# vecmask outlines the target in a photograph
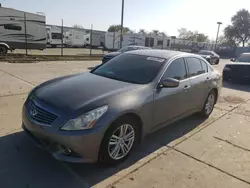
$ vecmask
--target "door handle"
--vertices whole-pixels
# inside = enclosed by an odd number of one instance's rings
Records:
[[[211,79],[208,77],[205,79],[208,81]]]

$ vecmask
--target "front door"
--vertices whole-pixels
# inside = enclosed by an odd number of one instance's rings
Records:
[[[181,115],[188,111],[190,108],[189,100],[190,96],[189,92],[190,84],[190,80],[187,76],[187,72],[184,60],[183,58],[180,58],[175,60],[170,64],[165,72],[162,77],[161,80],[163,80],[167,78],[173,78],[179,80],[180,82],[179,86],[174,88],[163,88],[157,89],[155,90],[154,101],[154,125],[157,126],[172,119]]]

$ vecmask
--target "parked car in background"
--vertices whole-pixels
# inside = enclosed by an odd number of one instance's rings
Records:
[[[224,69],[223,70],[223,78],[224,80],[228,80],[230,79],[234,81],[237,81],[250,80],[250,53],[242,53],[239,57],[235,59],[231,59],[232,62],[225,65]]]
[[[213,70],[210,64],[198,55],[180,52],[163,50],[134,50],[120,55],[106,63],[89,72],[57,78],[41,84],[31,91],[23,107],[22,118],[22,126],[25,131],[38,145],[48,149],[56,159],[71,162],[89,162],[116,163],[120,162],[128,156],[136,143],[141,141],[146,135],[163,127],[173,122],[197,112],[201,115],[206,118],[210,115],[219,96],[222,80],[220,74]]]
[[[212,51],[206,50],[202,50],[198,52],[198,56],[199,55],[204,58],[211,64],[219,64],[220,58],[220,56],[214,52]]]
[[[102,62],[103,64],[110,60],[111,59],[125,52],[136,50],[150,49],[152,48],[142,46],[130,45],[131,46],[127,46],[120,49],[117,52],[113,52],[109,53],[103,57]]]

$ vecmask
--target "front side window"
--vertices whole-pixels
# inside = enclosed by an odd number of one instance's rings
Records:
[[[146,84],[152,81],[157,75],[161,69],[164,64],[165,60],[166,59],[145,56],[132,54],[128,54],[124,53],[112,59],[98,68],[92,71],[91,73],[104,77],[108,78],[125,82],[133,83],[138,84]]]
[[[199,59],[192,57],[188,57],[190,58],[186,58],[187,62],[188,69],[189,73],[189,77],[196,76],[202,74],[204,72],[200,61]]]
[[[187,78],[187,74],[185,66],[185,63],[183,58],[179,58],[179,59],[174,60],[168,67],[166,71],[163,76],[163,79],[169,78],[173,78],[178,80],[182,80]]]

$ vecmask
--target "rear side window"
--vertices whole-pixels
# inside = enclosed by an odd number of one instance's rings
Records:
[[[187,64],[189,72],[189,77],[195,76],[199,75],[203,73],[203,69],[201,63],[199,59],[192,57],[188,58],[186,58],[187,62]]]
[[[173,78],[178,80],[182,80],[186,78],[187,78],[187,74],[185,66],[185,63],[183,58],[179,58],[179,59],[174,60],[169,66],[163,76],[163,79],[169,78]]]
[[[202,60],[200,60],[202,65],[202,67],[204,71],[204,72],[208,72],[208,67],[207,63]]]

